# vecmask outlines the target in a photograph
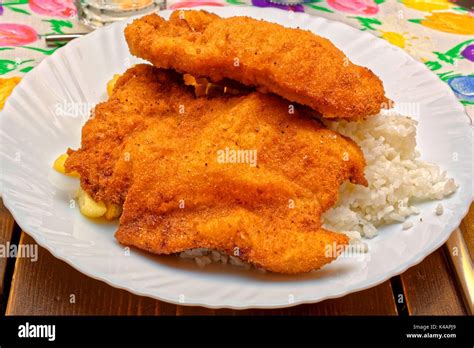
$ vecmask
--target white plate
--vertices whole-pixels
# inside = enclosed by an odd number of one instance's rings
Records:
[[[370,68],[382,78],[389,98],[399,103],[421,103],[417,141],[423,158],[441,165],[461,185],[456,194],[442,202],[446,211],[440,218],[434,214],[437,201],[420,205],[423,222],[413,217],[414,227],[404,232],[399,224],[382,228],[378,237],[368,241],[370,253],[361,259],[339,259],[319,271],[299,276],[284,276],[215,265],[200,269],[194,263],[173,257],[158,257],[133,249],[128,256],[114,238],[115,224],[97,224],[82,217],[77,208],[69,208],[69,196],[78,182],[62,176],[51,169],[52,161],[68,147],[75,148],[80,145],[80,134],[85,118],[58,115],[70,105],[88,107],[106,98],[105,87],[109,79],[139,61],[130,55],[122,33],[126,23],[113,24],[72,42],[44,61],[24,78],[9,99],[0,118],[1,148],[1,190],[5,204],[21,227],[53,254],[87,275],[131,292],[174,303],[212,307],[247,308],[251,307],[272,308],[322,301],[374,286],[416,264],[444,243],[466,213],[472,198],[472,135],[464,110],[448,87],[433,74],[401,50],[367,33],[361,32],[346,25],[321,18],[278,10],[241,7],[211,7],[207,9],[224,17],[243,15],[260,18],[287,26],[308,29],[333,41],[353,62]],[[167,18],[171,11],[162,11],[162,15]]]

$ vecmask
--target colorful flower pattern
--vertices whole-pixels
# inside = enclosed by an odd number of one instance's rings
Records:
[[[474,62],[474,44],[472,44],[467,46],[466,46],[461,53],[462,56],[466,59],[472,61],[470,62]]]
[[[29,0],[29,6],[32,11],[37,14],[52,17],[67,18],[71,18],[75,16],[77,12],[73,0]]]
[[[7,79],[0,78],[0,110],[2,109],[8,96],[10,95],[13,90],[14,87],[20,82],[21,78],[19,77],[12,77],[10,78],[5,78]]]
[[[252,0],[252,5],[259,7],[270,7],[277,8],[285,10],[290,10],[296,12],[304,12],[304,8],[303,5],[291,5],[293,6],[279,4],[273,3],[267,0]]]
[[[450,86],[459,99],[462,99],[474,104],[474,74],[469,76],[459,76],[448,79],[447,81]]]
[[[354,14],[363,15],[369,16],[377,14],[379,10],[377,3],[373,0],[327,0],[328,5],[336,10],[343,12]]]
[[[251,5],[263,8],[271,7],[294,12],[304,12],[343,22],[374,34],[403,49],[422,62],[449,85],[463,104],[474,107],[474,58],[474,14],[471,9],[461,7],[461,2],[445,0],[306,0],[305,4],[289,6],[275,3],[269,0],[167,0],[168,8],[175,9],[200,6],[228,6]],[[0,0],[0,76],[7,79],[0,80],[4,86],[8,78],[28,72],[47,55],[53,54],[56,48],[47,48],[41,39],[43,35],[54,33],[79,32],[88,30],[77,21],[77,11],[72,0]],[[8,82],[8,88],[12,87],[17,78]]]
[[[448,33],[463,35],[474,35],[474,16],[471,14],[460,14],[448,12],[435,12],[426,17],[422,19],[409,19],[410,22],[418,23],[426,27],[440,31]]]
[[[447,0],[402,0],[401,2],[407,7],[420,11],[433,12],[433,11],[446,10],[453,8],[455,5]]]
[[[35,30],[30,26],[21,24],[5,23],[0,23],[0,46],[21,46],[32,43],[37,40],[38,36]]]

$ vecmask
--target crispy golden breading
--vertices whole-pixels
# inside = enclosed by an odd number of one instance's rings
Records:
[[[174,116],[181,102],[192,98],[187,88],[182,86],[182,77],[175,72],[155,69],[147,65],[139,65],[127,71],[116,83],[113,95],[105,102],[98,104],[93,111],[93,116],[84,126],[82,131],[81,148],[76,151],[68,150],[69,157],[65,164],[67,171],[73,171],[77,168],[81,181],[81,187],[86,191],[97,201],[106,201],[120,204],[124,202],[130,182],[131,169],[131,163],[128,159],[129,155],[124,149],[126,142],[134,133],[146,128],[148,123],[161,118],[165,118],[170,114]]]
[[[347,57],[328,40],[303,30],[286,28],[276,24],[244,17],[221,18],[217,15],[202,11],[175,11],[168,22],[156,14],[149,15],[136,20],[126,28],[125,35],[132,54],[145,59],[160,68],[171,68],[184,73],[208,77],[213,81],[219,81],[225,78],[233,79],[247,85],[258,87],[261,92],[272,92],[289,100],[309,106],[328,118],[342,118],[354,120],[377,114],[383,105],[390,101],[385,97],[382,83],[378,77],[368,69],[351,63]]]
[[[83,129],[81,150],[69,151],[66,170],[75,170],[81,175],[81,186],[95,199],[125,203],[116,237],[120,243],[140,248],[158,254],[170,254],[193,248],[210,248],[224,251],[271,271],[283,273],[300,273],[320,268],[338,255],[327,255],[328,248],[348,244],[347,236],[321,229],[320,215],[335,203],[341,183],[347,180],[366,185],[364,174],[365,161],[361,150],[354,142],[324,127],[312,117],[310,110],[303,107],[289,108],[289,102],[273,95],[254,92],[248,95],[211,98],[195,98],[192,89],[179,82],[174,73],[142,64],[129,70],[118,82],[110,99],[96,107],[94,116]]]

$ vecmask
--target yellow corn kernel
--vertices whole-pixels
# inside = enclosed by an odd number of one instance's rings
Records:
[[[195,77],[187,73],[183,75],[183,80],[185,84],[185,85],[194,86],[197,84]]]
[[[107,210],[105,214],[105,218],[108,220],[112,220],[119,217],[120,216],[122,212],[122,208],[120,205],[113,203],[106,203]]]
[[[95,202],[92,198],[88,193],[81,189],[79,189],[78,194],[78,201],[81,214],[87,217],[92,218],[97,218],[102,216],[107,212],[107,208],[104,202]]]
[[[57,158],[53,164],[53,168],[60,173],[70,176],[77,177],[79,177],[79,173],[75,171],[70,172],[66,172],[64,164],[68,157],[68,153],[64,153]]]
[[[107,83],[107,90],[108,96],[111,96],[113,92],[114,87],[117,81],[121,76],[121,74],[115,74],[111,80]]]
[[[19,77],[13,77],[9,78],[0,78],[0,110],[2,110],[7,99],[12,92],[16,85],[20,82],[21,78]]]

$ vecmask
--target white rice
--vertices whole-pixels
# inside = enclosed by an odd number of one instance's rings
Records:
[[[453,193],[457,188],[455,181],[447,176],[437,165],[422,161],[416,147],[416,128],[417,122],[407,117],[396,115],[387,116],[379,115],[360,122],[334,121],[326,121],[327,127],[349,137],[359,144],[365,156],[367,164],[365,174],[370,186],[365,187],[347,182],[341,186],[339,202],[323,215],[323,226],[334,231],[339,231],[349,236],[351,244],[363,243],[363,238],[372,238],[378,234],[377,227],[390,223],[398,222],[402,224],[401,229],[413,228],[413,223],[405,220],[410,216],[418,214],[419,210],[413,203],[428,200],[439,200]],[[193,258],[201,266],[214,262],[229,263],[233,265],[248,268],[249,264],[236,257],[202,248],[189,250],[180,253],[180,257]],[[436,214],[441,215],[444,208],[440,204],[436,209]]]
[[[441,215],[444,213],[444,208],[442,204],[438,204],[435,210],[436,215],[440,216]]]
[[[212,262],[217,263],[230,264],[234,266],[246,268],[250,268],[252,266],[246,262],[235,256],[230,256],[225,253],[219,251],[203,248],[196,248],[181,252],[179,255],[182,258],[190,259],[194,259],[199,267],[204,267]]]
[[[364,237],[371,238],[378,234],[377,227],[389,223],[404,222],[409,216],[420,213],[414,203],[426,200],[439,200],[453,193],[457,188],[455,181],[447,176],[438,166],[421,160],[420,155],[416,149],[416,128],[417,122],[407,117],[399,116],[384,116],[380,115],[361,122],[326,122],[329,128],[349,137],[359,144],[362,149],[367,162],[365,174],[370,186],[366,187],[345,182],[340,189],[340,198],[336,205],[323,215],[324,227],[336,231],[357,232]]]

